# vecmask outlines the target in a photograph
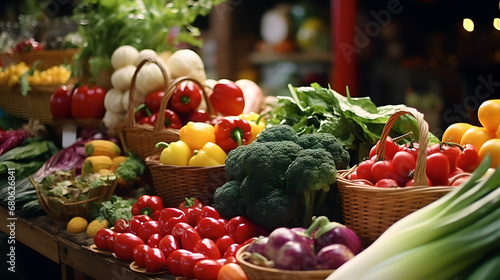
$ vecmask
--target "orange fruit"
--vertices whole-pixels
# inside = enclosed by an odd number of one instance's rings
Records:
[[[478,119],[482,126],[486,129],[491,132],[495,132],[496,134],[498,128],[500,124],[500,99],[490,99],[492,100],[487,100],[482,103],[478,109]]]
[[[460,145],[463,146],[466,144],[471,144],[475,146],[478,151],[479,151],[482,145],[487,141],[491,139],[496,138],[496,133],[488,131],[488,130],[483,127],[475,126],[473,126],[467,130],[463,135],[460,142]]]
[[[482,161],[487,154],[489,154],[491,158],[492,162],[490,167],[496,169],[500,164],[500,139],[496,138],[487,141],[483,144],[479,150],[479,160]]]
[[[473,126],[474,125],[472,125],[468,123],[453,123],[444,131],[441,142],[452,142],[460,144],[463,135],[467,130]]]

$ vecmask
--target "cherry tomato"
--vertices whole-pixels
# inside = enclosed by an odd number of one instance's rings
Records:
[[[414,180],[416,179],[412,178],[410,180],[409,179],[405,185],[406,187],[410,186],[414,186]],[[428,177],[426,177],[427,181],[427,186],[432,186],[432,184]]]
[[[172,274],[176,276],[182,276],[183,274],[180,265],[180,261],[182,257],[188,255],[189,255],[193,253],[189,251],[184,249],[180,249],[173,251],[166,259],[166,266],[168,271]]]
[[[233,263],[226,263],[228,264],[223,265],[219,272],[217,280],[248,280],[248,278],[246,274],[239,264]]]
[[[443,134],[442,138],[442,142],[451,142],[460,144],[463,135],[468,129],[472,127],[472,125],[468,123],[454,123],[449,126],[446,129]]]
[[[172,233],[171,233],[179,243],[181,242],[182,236],[186,230],[186,229],[193,228],[191,225],[185,222],[179,222],[181,223],[177,223],[172,229]]]
[[[152,248],[148,245],[144,244],[140,244],[133,249],[133,259],[136,265],[140,267],[145,267],[145,259],[147,252]]]
[[[107,240],[107,246],[108,250],[112,251],[114,250],[114,246],[116,242],[116,238],[122,233],[115,232],[109,236]]]
[[[180,259],[179,265],[182,272],[182,275],[186,277],[187,278],[194,278],[194,267],[196,263],[207,258],[208,257],[203,254],[199,253],[193,253],[182,256]]]
[[[487,141],[491,139],[496,138],[496,133],[488,131],[483,127],[473,126],[466,131],[462,137],[460,144],[461,146],[465,146],[467,144],[471,144],[475,146],[478,151],[479,151],[482,145]]]
[[[165,235],[160,241],[158,245],[158,247],[163,253],[166,258],[173,252],[179,249],[180,249],[180,247],[177,241],[173,235]]]
[[[162,252],[159,248],[150,248],[147,252],[144,260],[146,269],[149,272],[154,273],[159,272],[165,270],[166,266],[166,261],[165,257]]]
[[[224,255],[227,250],[231,244],[234,244],[234,240],[228,235],[224,235],[215,241],[216,244],[221,254]]]
[[[473,172],[478,165],[479,163],[479,156],[478,151],[474,145],[470,144],[466,144],[457,159],[457,167],[461,168],[464,172]]]
[[[114,228],[115,231],[120,233],[129,232],[129,230],[130,230],[128,221],[127,221],[124,219],[118,219],[115,221]]]
[[[384,178],[384,179],[379,180],[375,185],[375,187],[386,188],[395,188],[399,186],[397,182],[393,179]]]
[[[419,145],[418,143],[410,143],[408,144],[407,144],[400,146],[400,150],[403,151],[407,152],[411,154],[412,154],[416,161],[418,159]]]
[[[97,248],[104,250],[109,250],[110,248],[108,245],[107,240],[108,240],[110,236],[114,234],[114,231],[110,229],[106,228],[104,228],[99,230],[98,230],[94,236],[94,244],[95,244]]]
[[[226,230],[223,224],[217,219],[210,217],[206,217],[201,219],[198,223],[195,228],[201,238],[209,238],[214,241],[218,239],[226,234]]]
[[[491,168],[495,168],[496,169],[500,164],[500,139],[496,138],[486,141],[479,150],[479,160],[480,162],[489,154],[491,158]]]
[[[121,233],[116,239],[113,249],[114,253],[116,254],[117,258],[128,261],[132,261],[133,259],[133,249],[137,246],[141,244],[145,244],[143,240],[137,236],[131,233]]]
[[[396,180],[397,178],[396,170],[393,165],[391,161],[387,160],[381,160],[383,161],[378,161],[374,163],[371,169],[371,172],[374,179],[377,182],[384,178]]]
[[[363,179],[368,181],[374,184],[376,181],[373,176],[371,170],[371,169],[375,162],[376,161],[369,159],[363,161],[359,164],[356,173],[357,171],[357,176],[359,179]]]
[[[448,158],[442,153],[434,153],[427,156],[426,175],[430,180],[433,186],[444,185],[448,185],[448,176],[450,172],[450,166]]]
[[[155,233],[151,235],[147,241],[147,244],[151,247],[158,247],[159,243],[162,238],[162,237],[159,233]]]
[[[210,259],[216,260],[217,259],[221,258],[221,254],[215,242],[212,240],[208,238],[204,238],[200,240],[199,240],[195,246],[194,247],[193,252],[197,253],[201,253],[208,257]]]
[[[181,238],[181,243],[182,248],[186,249],[193,252],[197,242],[202,239],[194,228],[186,228]]]
[[[194,273],[194,277],[198,280],[217,280],[217,277],[219,272],[223,265],[223,264],[216,260],[211,259],[207,259],[205,260],[201,260],[195,264],[194,268],[193,269]]]
[[[478,109],[478,119],[482,126],[489,131],[496,133],[497,130],[500,124],[500,99],[491,99],[483,102]]]

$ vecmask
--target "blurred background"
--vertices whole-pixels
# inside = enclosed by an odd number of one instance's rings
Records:
[[[233,79],[248,78],[259,83],[267,95],[289,95],[287,85],[300,86],[316,82],[325,87],[336,84],[334,88],[345,95],[345,86],[349,87],[350,94],[354,96],[368,96],[378,105],[405,103],[424,112],[433,132],[438,135],[451,123],[463,121],[477,123],[475,111],[483,100],[500,97],[500,4],[498,0],[473,1],[469,0],[356,0],[351,1],[331,0],[306,1],[302,0],[277,1],[273,0],[229,0],[215,8],[209,16],[196,19],[195,25],[201,29],[204,42],[203,47],[196,50],[204,60],[208,77],[216,79],[223,78]],[[0,7],[0,48],[5,48],[20,37],[32,35],[48,48],[61,48],[68,40],[67,36],[78,29],[78,24],[71,20],[72,11],[80,0],[15,0],[2,0]],[[335,78],[343,74],[347,84],[337,85]],[[343,31],[355,37],[345,41],[345,35],[339,36]],[[347,58],[347,53],[351,59],[347,63],[339,60]],[[349,14],[353,15],[353,21],[349,22]],[[339,45],[344,54],[339,53]]]

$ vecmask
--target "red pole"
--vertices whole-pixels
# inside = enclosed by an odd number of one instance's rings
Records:
[[[357,49],[354,43],[355,33],[355,29],[357,18],[357,0],[331,0],[331,19],[333,47],[333,58],[331,72],[331,82],[333,89],[342,94],[346,94],[346,87],[347,85],[351,96],[356,96],[358,87],[357,82]]]

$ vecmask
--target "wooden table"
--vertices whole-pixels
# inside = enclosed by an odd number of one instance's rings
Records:
[[[93,239],[87,237],[85,233],[73,234],[67,232],[64,223],[56,222],[50,217],[45,215],[32,219],[25,219],[18,216],[10,216],[8,211],[5,207],[0,207],[0,225],[0,230],[6,234],[15,236],[15,240],[22,243],[43,255],[61,266],[61,271],[62,279],[77,279],[88,278],[110,280],[177,279],[172,274],[149,275],[132,271],[129,266],[131,263],[94,252],[89,248],[93,243]],[[8,226],[11,222],[15,224],[15,228],[12,232]]]

